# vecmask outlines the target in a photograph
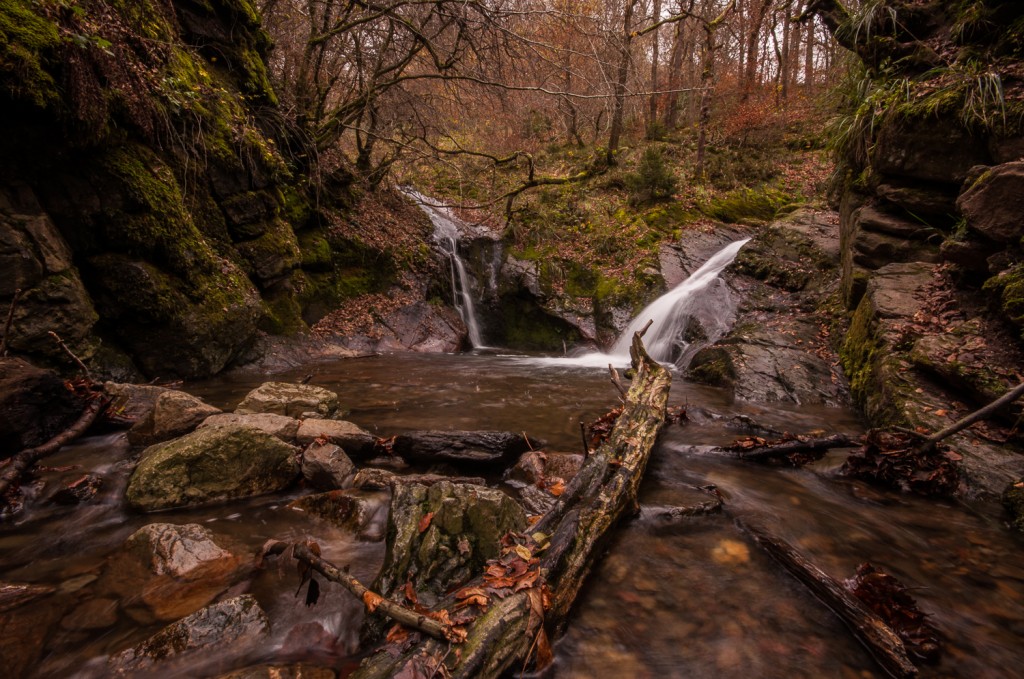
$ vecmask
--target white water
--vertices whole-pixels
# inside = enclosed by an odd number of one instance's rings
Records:
[[[644,308],[621,334],[609,353],[590,353],[575,357],[535,359],[546,364],[591,367],[605,367],[610,364],[620,366],[629,364],[629,350],[634,333],[640,331],[649,322],[653,323],[644,335],[644,344],[649,354],[658,361],[684,367],[698,347],[693,346],[682,337],[692,319],[697,319],[703,327],[705,337],[701,345],[713,343],[729,329],[733,320],[734,309],[727,286],[719,278],[720,273],[734,260],[740,250],[750,238],[731,243],[713,256],[685,280]]]
[[[414,200],[427,215],[434,226],[434,240],[448,256],[451,264],[451,282],[453,293],[453,304],[466,326],[470,342],[473,348],[485,348],[481,334],[479,320],[476,313],[469,278],[462,260],[458,252],[459,230],[455,222],[455,218],[447,208],[435,207],[421,194],[409,188],[405,188],[401,191]]]

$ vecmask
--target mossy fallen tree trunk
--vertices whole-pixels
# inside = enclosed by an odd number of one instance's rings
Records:
[[[366,659],[352,677],[358,679],[404,676],[497,677],[510,667],[525,666],[533,656],[541,666],[551,659],[547,638],[562,626],[611,529],[625,512],[636,506],[637,492],[659,432],[664,422],[671,374],[647,355],[639,334],[634,337],[631,353],[636,375],[626,396],[623,410],[606,442],[590,457],[551,510],[529,530],[530,536],[510,540],[504,556],[489,562],[486,571],[432,607],[442,619],[465,619],[465,641],[458,644],[432,639],[413,639],[393,628],[387,643]]]

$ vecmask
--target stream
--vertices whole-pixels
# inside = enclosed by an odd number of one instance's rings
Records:
[[[997,514],[986,515],[956,503],[928,501],[833,478],[841,458],[831,455],[807,470],[769,468],[712,455],[707,447],[732,441],[739,433],[718,420],[668,426],[655,451],[641,492],[641,515],[621,525],[586,587],[556,652],[555,677],[881,677],[871,659],[833,615],[732,525],[737,516],[758,521],[789,540],[824,570],[839,579],[850,577],[859,563],[868,560],[902,579],[947,639],[941,665],[921,671],[924,677],[1012,677],[1024,666],[1024,568],[1019,543],[1001,524]],[[46,640],[36,676],[104,677],[105,656],[145,639],[161,626],[142,626],[112,609],[108,624],[81,624],[79,606],[88,598],[107,557],[136,529],[150,522],[201,523],[234,548],[254,554],[268,538],[291,539],[308,536],[320,543],[328,560],[350,565],[355,576],[371,582],[383,558],[384,542],[366,542],[284,507],[289,500],[308,491],[144,516],[128,512],[121,501],[130,466],[122,433],[88,438],[46,460],[48,468],[74,463],[79,468],[44,475],[50,485],[95,469],[106,476],[105,487],[95,502],[75,509],[34,502],[14,526],[5,525],[0,533],[0,580],[46,584],[58,588],[16,632]],[[312,383],[337,390],[352,422],[383,436],[411,429],[506,429],[547,439],[551,450],[579,451],[579,424],[605,412],[617,400],[605,370],[546,362],[533,357],[482,353],[457,355],[402,354],[346,360],[274,376],[275,381],[296,381],[312,371]],[[160,672],[160,676],[207,676],[252,663],[309,661],[340,668],[343,673],[355,666],[362,605],[338,586],[326,582],[320,604],[309,609],[293,596],[299,580],[290,566],[256,571],[230,593],[253,592],[271,619],[272,637],[259,651],[244,658],[199,657]],[[852,410],[733,402],[720,390],[688,384],[676,375],[670,403],[702,407],[725,416],[744,415],[781,430],[859,433],[861,425]],[[714,483],[726,499],[726,513],[668,523],[657,518],[656,509],[693,500],[694,486]],[[219,407],[230,408],[266,377],[235,375],[185,387]]]

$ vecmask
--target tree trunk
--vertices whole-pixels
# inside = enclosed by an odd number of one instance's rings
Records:
[[[614,96],[612,118],[610,128],[608,146],[606,153],[606,165],[614,165],[614,154],[618,147],[622,133],[626,90],[631,53],[632,37],[632,18],[635,0],[627,0],[625,7],[623,22],[623,32],[620,38],[620,50],[616,81],[614,87]]]
[[[544,537],[542,546],[528,540],[531,568],[537,568],[537,580],[531,587],[502,596],[488,591],[486,577],[475,578],[459,591],[486,594],[486,609],[466,626],[467,640],[456,647],[433,639],[420,640],[404,650],[395,646],[369,656],[351,677],[361,679],[401,676],[443,676],[486,679],[500,677],[509,667],[521,667],[538,648],[538,655],[548,648],[547,637],[562,628],[571,607],[601,551],[610,530],[624,513],[636,506],[637,493],[665,415],[671,374],[646,354],[639,334],[635,335],[631,352],[636,374],[610,437],[588,460],[562,493],[554,507],[529,529],[530,535]],[[436,609],[455,610],[458,593],[443,599]],[[549,592],[548,605],[544,605],[543,587]]]
[[[652,131],[656,124],[658,119],[657,115],[658,111],[658,75],[660,54],[659,53],[660,47],[659,30],[655,29],[653,34],[650,86],[651,92],[649,100],[648,131],[648,135]],[[661,13],[661,0],[653,0],[653,21],[659,21]]]

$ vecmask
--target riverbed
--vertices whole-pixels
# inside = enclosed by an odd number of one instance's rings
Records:
[[[805,470],[764,467],[713,454],[710,448],[743,434],[727,424],[738,414],[783,431],[858,434],[862,425],[850,409],[735,402],[722,390],[688,384],[676,375],[670,404],[709,412],[687,424],[669,425],[656,448],[641,493],[642,514],[621,526],[590,580],[555,651],[555,677],[870,677],[883,675],[834,615],[758,549],[733,523],[739,517],[764,525],[791,542],[831,576],[847,579],[866,560],[902,579],[945,637],[945,653],[939,666],[921,670],[924,677],[1013,677],[1024,663],[1024,570],[1019,541],[1006,530],[995,507],[925,500],[837,478],[838,452]],[[85,439],[46,461],[49,468],[72,464],[77,468],[44,474],[50,486],[92,470],[105,476],[104,489],[93,504],[72,508],[32,503],[16,525],[0,528],[0,580],[54,585],[59,591],[38,608],[38,626],[16,632],[39,637],[44,648],[35,676],[103,676],[106,656],[147,638],[160,626],[141,626],[119,612],[109,625],[87,630],[68,622],[90,594],[107,557],[133,532],[149,522],[200,523],[240,551],[255,553],[267,539],[313,538],[323,547],[325,559],[351,566],[354,575],[369,583],[383,559],[384,542],[367,542],[287,508],[287,502],[308,490],[203,508],[138,515],[125,509],[121,495],[132,465],[122,433]],[[382,437],[417,429],[490,429],[522,432],[547,440],[549,450],[580,452],[579,425],[607,411],[618,399],[605,370],[500,353],[451,355],[402,354],[351,359],[275,375],[273,380],[297,381],[310,374],[312,383],[337,391],[351,421]],[[309,609],[294,595],[298,580],[292,567],[253,571],[232,593],[253,592],[270,617],[273,636],[258,651],[243,658],[199,657],[161,672],[161,676],[208,676],[256,662],[311,662],[347,671],[357,664],[361,605],[337,585],[326,583],[320,604]],[[658,519],[658,510],[689,501],[696,487],[714,484],[726,500],[723,514],[672,521]],[[184,388],[227,410],[266,377],[231,375]]]

